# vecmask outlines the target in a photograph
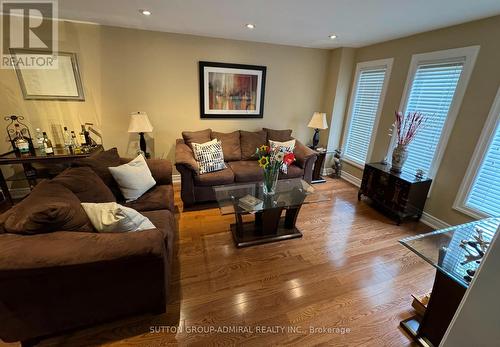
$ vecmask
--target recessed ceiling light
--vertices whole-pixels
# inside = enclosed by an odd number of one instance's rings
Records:
[[[249,23],[245,25],[246,27],[246,28],[250,29],[254,29],[255,27],[255,25],[250,23]]]
[[[337,38],[337,35],[333,34],[332,34],[328,36],[331,40],[332,38],[332,40]]]
[[[150,16],[152,13],[151,11],[144,9],[140,10],[139,11],[139,12],[146,16]]]

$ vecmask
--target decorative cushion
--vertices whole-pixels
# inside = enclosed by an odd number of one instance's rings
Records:
[[[255,182],[262,181],[264,177],[263,173],[263,169],[259,167],[258,161],[236,161],[234,162],[229,162],[228,164],[233,172],[235,180],[235,182]]]
[[[224,161],[224,157],[221,142],[214,139],[214,140],[201,144],[196,143],[192,142],[194,156],[199,166],[199,173],[202,174],[217,171],[226,168]]]
[[[267,134],[267,140],[279,141],[282,142],[292,140],[291,133],[292,135],[292,131],[291,129],[281,130],[276,130],[267,128],[263,128],[264,132],[265,130]]]
[[[69,168],[64,171],[53,179],[51,181],[62,185],[72,191],[78,198],[82,202],[102,203],[103,202],[115,202],[116,199],[111,190],[106,186],[101,178],[89,167],[75,167],[73,168]]]
[[[121,199],[122,195],[118,185],[111,174],[108,168],[118,166],[120,165],[120,158],[118,152],[116,148],[114,148],[95,154],[90,157],[81,159],[77,161],[72,165],[77,166],[86,166],[91,168],[103,181],[110,189],[114,193],[115,197]]]
[[[211,140],[211,134],[212,130],[210,129],[204,129],[206,130],[196,131],[186,131],[182,132],[182,136],[186,145],[190,146],[192,149],[192,143],[205,143]]]
[[[276,149],[274,148],[279,148],[279,151],[284,152],[291,152],[293,153],[295,146],[296,141],[294,138],[293,140],[282,142],[277,141],[269,140],[269,145],[272,150]]]
[[[259,159],[255,155],[256,149],[261,146],[267,143],[266,138],[267,134],[264,130],[256,132],[251,132],[240,130],[241,156],[241,160],[255,160]]]
[[[117,202],[110,202],[108,203],[81,203],[82,206],[95,229],[99,232],[117,232],[138,231],[151,229],[155,229],[155,227],[148,218],[131,208],[126,207],[116,203]]]
[[[240,131],[233,131],[235,132],[228,133],[212,132],[211,137],[220,141],[221,141],[225,161],[234,161],[241,160],[240,135]]]
[[[142,155],[138,155],[135,159],[125,164],[115,167],[109,167],[110,172],[118,184],[121,191],[127,202],[128,201],[132,201],[137,199],[154,186],[156,183],[146,162]]]
[[[35,234],[52,232],[57,231],[81,231],[92,232],[93,229],[91,224],[80,204],[79,198],[67,188],[57,183],[49,181],[41,181],[27,197],[0,216],[0,224],[6,233],[27,234]]]

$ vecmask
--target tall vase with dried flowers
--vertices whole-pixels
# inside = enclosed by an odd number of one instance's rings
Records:
[[[406,116],[401,112],[395,112],[395,121],[394,128],[396,132],[397,145],[394,149],[392,155],[392,165],[391,170],[398,173],[402,171],[402,168],[408,156],[407,146],[413,141],[419,129],[422,128],[425,122],[425,118],[423,114],[419,112],[409,112]]]

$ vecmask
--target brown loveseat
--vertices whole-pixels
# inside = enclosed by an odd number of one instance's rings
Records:
[[[292,130],[276,130],[264,128],[260,131],[250,132],[241,130],[228,133],[215,132],[210,129],[199,131],[182,133],[183,139],[178,139],[176,145],[176,167],[181,176],[181,196],[184,206],[190,206],[198,202],[204,202],[216,200],[212,186],[243,182],[257,182],[263,180],[263,173],[254,154],[257,147],[267,143],[271,140],[283,142],[293,139],[291,135]],[[216,172],[202,174],[198,174],[198,165],[194,157],[190,143],[203,143],[216,138],[221,141],[225,160],[227,168]],[[317,158],[317,153],[296,140],[294,152],[297,161],[289,167],[287,175],[280,173],[280,178],[302,178],[310,183],[312,176],[313,165]]]
[[[139,232],[95,233],[79,202],[98,202],[121,201],[121,195],[107,168],[129,161],[119,158],[115,148],[82,161],[84,167],[69,168],[52,180],[39,183],[28,197],[0,216],[0,338],[7,342],[22,341],[26,344],[32,344],[40,338],[69,330],[140,313],[160,313],[166,310],[169,281],[169,269],[172,263],[174,239],[176,233],[171,176],[172,166],[167,160],[147,160],[157,185],[133,202],[124,204],[137,210],[150,219],[157,228]]]

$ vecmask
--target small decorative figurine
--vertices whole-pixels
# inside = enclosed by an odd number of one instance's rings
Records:
[[[425,173],[425,171],[421,169],[417,169],[415,175],[415,177],[419,180],[420,180],[424,177]]]
[[[332,169],[333,167],[333,172],[331,176],[333,178],[340,178],[342,167],[341,149],[339,148],[334,151],[334,155]]]
[[[23,154],[28,152],[35,156],[35,150],[29,129],[25,124],[21,122],[25,118],[22,116],[11,115],[3,118],[7,121],[10,121],[6,128],[9,140],[12,146],[13,150],[20,154]]]

